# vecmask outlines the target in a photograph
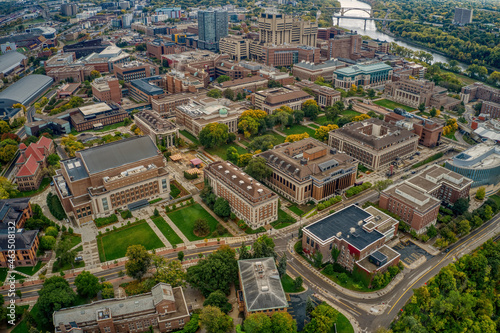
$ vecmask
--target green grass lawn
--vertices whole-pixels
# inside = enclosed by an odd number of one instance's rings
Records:
[[[355,281],[350,273],[346,273],[346,274],[348,278],[346,282],[345,283],[340,281],[337,276],[341,274],[342,273],[334,272],[332,276],[325,273],[322,270],[321,273],[322,274],[330,279],[334,282],[343,287],[351,290],[363,292],[373,292],[374,290],[375,289],[370,289],[365,286],[362,282]]]
[[[369,169],[362,164],[360,164],[362,163],[358,164],[358,170],[364,173],[368,172],[366,171],[371,171],[373,170]]]
[[[143,245],[148,250],[159,248],[164,246],[163,242],[158,237],[145,220],[143,220],[133,224],[98,236],[97,239],[99,254],[101,261],[107,261],[125,257],[127,249],[130,245]]]
[[[495,194],[488,197],[493,200],[498,204],[496,205],[499,205],[500,207],[500,196],[497,194]],[[1,274],[1,270],[0,272]]]
[[[181,191],[176,185],[171,183],[170,186],[170,194],[174,199],[178,197],[181,192]]]
[[[402,104],[391,101],[386,99],[381,99],[383,100],[378,100],[373,102],[373,103],[383,107],[385,107],[393,110],[395,108],[401,108],[409,112],[416,110],[416,109]]]
[[[304,214],[304,211],[303,211],[298,207],[295,205],[293,205],[287,208],[299,216],[303,216],[301,215]]]
[[[226,157],[227,150],[229,147],[233,147],[237,150],[240,155],[248,153],[248,151],[242,147],[234,143],[230,143],[232,144],[227,144],[215,147],[213,147],[209,149],[205,149],[209,154],[218,156],[224,160],[227,160],[227,155]]]
[[[185,130],[182,130],[178,132],[188,139],[194,143],[198,145],[201,145],[198,139],[193,135],[192,134]]]
[[[81,245],[75,249],[76,252],[80,252],[83,251],[83,246]]]
[[[293,293],[300,292],[304,291],[304,287],[302,287],[298,290],[295,289],[294,284],[294,280],[288,275],[286,274],[281,278],[281,282],[285,293]]]
[[[36,266],[18,267],[16,267],[16,270],[22,273],[32,276],[42,267],[42,263],[43,262],[39,261]]]
[[[278,209],[278,219],[270,224],[275,228],[273,229],[281,229],[292,224],[296,222],[296,219],[291,216],[287,213],[280,209]]]
[[[320,127],[319,125],[313,124],[308,124],[308,126],[313,128],[316,129]]]
[[[361,113],[353,110],[344,110],[341,114],[341,115],[346,116],[356,116],[361,115]]]
[[[451,133],[451,132],[445,135],[442,135],[445,137],[449,139],[451,139],[455,141],[458,141],[456,137],[455,138],[455,133]]]
[[[343,314],[339,312],[337,316],[336,326],[337,330],[336,332],[339,333],[354,333],[354,330],[351,323],[349,321]],[[331,333],[335,333],[335,328],[332,328]]]
[[[153,222],[158,228],[169,242],[171,245],[175,245],[183,243],[183,241],[175,232],[170,226],[164,219],[164,218],[160,216],[154,217],[156,216],[152,216],[151,218]]]
[[[439,153],[433,155],[424,160],[417,163],[411,166],[413,167],[410,167],[414,169],[426,164],[434,161],[440,158],[444,155],[443,152],[439,152]]]
[[[320,116],[322,117],[318,117],[314,122],[322,126],[324,126],[330,123],[335,123],[338,118],[339,120],[339,117],[337,117],[332,121],[333,120],[328,120],[326,116]]]
[[[270,135],[274,137],[278,140],[278,144],[284,143],[285,139],[286,138],[273,131],[269,131],[264,134],[266,135]]]
[[[14,196],[14,198],[27,197],[33,196],[44,191],[50,184],[52,180],[52,178],[47,178],[47,177],[42,180],[40,187],[36,190],[19,192]]]
[[[13,333],[24,333],[29,332],[29,330],[27,325],[27,321],[28,320],[24,319],[10,332]],[[21,308],[27,310],[29,307],[29,305],[22,305]]]
[[[71,240],[71,246],[73,247],[79,244],[82,240],[81,235],[72,234],[74,235],[69,234],[65,234],[63,237],[72,239]]]
[[[251,146],[250,145],[250,142],[246,140],[241,140],[238,142],[242,144],[247,147]]]
[[[72,269],[81,268],[85,266],[85,265],[84,261],[75,262],[74,265],[68,264],[66,264],[61,267],[59,267],[59,264],[57,260],[56,262],[54,262],[52,269],[52,273],[55,273]]]
[[[300,134],[302,134],[306,132],[308,133],[310,137],[314,137],[315,133],[315,130],[309,127],[301,125],[295,124],[288,128],[284,128],[283,130],[280,130],[287,135]]]
[[[4,267],[6,268],[0,268],[0,282],[4,282],[7,276],[8,270],[8,268]]]
[[[173,222],[190,241],[193,241],[205,239],[207,237],[199,237],[194,234],[193,229],[195,221],[199,219],[203,219],[207,221],[210,227],[210,233],[214,232],[218,224],[218,221],[198,203],[194,204],[194,205],[180,209],[174,212],[168,213],[168,216]]]

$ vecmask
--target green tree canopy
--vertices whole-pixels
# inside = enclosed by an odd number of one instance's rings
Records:
[[[199,136],[200,143],[206,148],[209,148],[225,144],[228,138],[228,126],[224,124],[216,123],[209,123],[200,131]]]
[[[94,298],[101,289],[101,285],[98,278],[94,275],[87,271],[83,271],[83,272],[79,274],[76,278],[74,283],[77,288],[77,293],[81,296],[89,298]]]
[[[129,258],[125,265],[127,275],[135,279],[140,280],[147,272],[151,266],[152,258],[151,254],[149,253],[143,245],[132,245],[127,248],[126,256]]]
[[[245,169],[245,172],[251,176],[259,181],[261,181],[266,178],[270,177],[272,174],[272,169],[267,166],[266,161],[264,158],[258,156],[251,159]]]
[[[231,331],[234,326],[232,318],[222,312],[219,308],[214,306],[209,305],[204,307],[199,317],[201,326],[205,328],[208,333],[227,333]]]
[[[227,314],[230,311],[232,307],[223,291],[218,290],[211,293],[210,294],[206,299],[203,304],[203,306],[207,306],[209,305],[217,307],[223,312]]]
[[[65,279],[59,276],[54,276],[45,280],[42,287],[38,292],[39,296],[37,302],[40,313],[40,318],[43,324],[47,325],[52,322],[52,316],[54,311],[58,311],[62,308],[69,307],[73,305],[76,298],[76,294]]]

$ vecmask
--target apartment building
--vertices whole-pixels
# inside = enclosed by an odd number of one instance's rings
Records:
[[[156,111],[148,110],[144,110],[134,115],[134,119],[135,123],[141,130],[144,134],[150,136],[153,141],[158,145],[162,145],[168,149],[174,147],[175,143],[175,138],[179,135],[177,126],[173,122],[161,117]]]
[[[433,165],[428,167],[418,175],[414,176],[402,183],[390,187],[381,193],[380,198],[379,205],[382,209],[386,209],[397,215],[418,233],[425,232],[429,226],[435,224],[439,213],[439,208],[442,202],[452,204],[460,198],[468,198],[472,182],[472,180],[452,171],[437,165]]]
[[[182,127],[192,134],[197,137],[203,128],[210,123],[221,123],[227,125],[229,133],[236,133],[238,130],[238,119],[242,112],[248,109],[242,104],[232,102],[226,99],[216,99],[209,97],[202,93],[190,98],[188,103],[176,107],[175,114],[177,125]]]
[[[30,191],[38,189],[44,177],[43,168],[48,167],[47,157],[51,154],[55,153],[55,143],[50,139],[44,136],[41,136],[37,143],[32,143],[27,147],[23,142],[19,146],[20,154],[15,164],[17,169],[17,172],[15,178],[19,191]]]
[[[496,89],[492,87],[488,86],[480,82],[476,82],[468,86],[462,87],[460,95],[461,99],[464,103],[468,103],[475,100],[480,100],[489,102],[500,103],[500,89]]]
[[[334,88],[341,88],[348,91],[353,85],[357,87],[361,86],[365,89],[367,89],[385,85],[386,83],[391,82],[393,70],[392,67],[384,63],[374,63],[376,64],[360,65],[355,65],[334,70],[332,77]]]
[[[95,100],[102,102],[113,102],[121,105],[122,94],[121,87],[119,83],[119,79],[114,77],[106,76],[99,78],[95,79],[91,84],[93,96]]]
[[[387,242],[397,235],[398,221],[377,209],[371,206],[363,209],[355,205],[350,205],[303,228],[302,246],[305,254],[311,258],[318,253],[323,254],[323,262],[328,262],[332,260],[331,252],[334,247],[340,251],[336,262],[349,271],[363,274],[370,277],[377,273],[384,273],[391,266],[398,265],[400,258],[400,254],[385,244]]]
[[[371,169],[376,170],[389,166],[390,164],[413,154],[417,151],[419,136],[412,132],[375,118],[372,118],[364,121],[349,123],[338,129],[334,130],[329,133],[329,145],[334,148],[346,154],[355,158],[365,166]]]
[[[169,94],[164,97],[157,99],[151,99],[152,110],[157,112],[163,117],[174,117],[176,108],[181,105],[188,103],[191,97],[195,97],[193,93],[178,93],[174,94]]]
[[[238,261],[239,282],[240,290],[237,291],[239,308],[240,312],[244,312],[245,317],[254,313],[263,313],[270,316],[276,312],[287,312],[288,304],[287,298],[280,280],[278,272],[274,258],[269,257],[267,258],[261,258],[241,260]]]
[[[327,41],[327,46],[328,50],[327,57],[329,59],[334,59],[341,58],[355,60],[361,57],[360,53],[361,53],[362,40],[361,35],[355,34],[347,34],[345,35],[338,35],[333,38]]]
[[[278,195],[261,184],[256,180],[246,174],[239,168],[230,162],[219,161],[209,164],[204,170],[204,176],[216,196],[222,197],[228,201],[232,210],[238,218],[243,220],[249,226],[253,229],[257,229],[278,219]]]
[[[70,122],[77,132],[94,129],[99,129],[105,126],[121,122],[128,116],[128,113],[118,105],[112,102],[107,103],[103,102],[92,105],[79,107],[70,112]]]
[[[419,104],[424,104],[426,107],[433,106],[439,109],[442,105],[445,109],[449,110],[461,103],[460,100],[447,96],[447,89],[442,87],[436,86],[434,82],[426,80],[419,80],[406,77],[394,82],[387,82],[385,85],[384,93],[387,99],[406,105],[418,108]]]
[[[308,90],[314,94],[316,101],[320,107],[326,107],[334,105],[336,102],[341,101],[341,93],[333,88],[316,84],[310,81],[300,81],[295,84],[296,86],[301,88],[304,90]]]
[[[4,199],[0,200],[0,268],[9,267],[9,265],[14,265],[14,267],[27,266],[35,266],[37,263],[37,252],[39,245],[38,230],[27,230],[23,228],[26,221],[34,215],[30,203],[30,197],[26,198]],[[13,263],[9,248],[9,244],[15,244]],[[12,234],[8,229],[14,227],[14,243],[12,243]]]
[[[250,57],[249,46],[250,41],[240,36],[230,35],[220,39],[219,44],[219,48],[220,52],[230,55],[231,59],[239,62],[244,59],[248,59]]]
[[[264,43],[279,45],[295,43],[315,47],[316,45],[318,26],[316,22],[306,21],[299,20],[287,15],[279,13],[261,13],[261,14],[258,20],[259,34],[259,40]]]
[[[438,123],[438,122],[426,119],[407,112],[401,109],[396,108],[394,112],[390,112],[385,115],[384,121],[413,132],[419,136],[419,144],[428,147],[432,148],[440,144],[443,128],[443,124]]]
[[[159,332],[169,332],[181,329],[190,321],[190,314],[182,287],[173,288],[170,284],[160,283],[152,288],[150,292],[133,296],[100,300],[91,303],[58,310],[53,313],[53,321],[56,333],[80,332],[84,333],[99,332],[150,332],[150,327]]]
[[[117,209],[123,209],[134,210],[148,205],[151,199],[168,197],[170,192],[169,175],[165,168],[166,162],[164,157],[149,136],[135,136],[129,138],[75,152],[75,157],[61,161],[61,167],[53,178],[56,192],[67,214],[73,217],[80,224],[111,214]]]
[[[256,109],[260,109],[265,111],[270,115],[274,110],[286,105],[294,110],[299,110],[302,108],[302,104],[308,100],[314,100],[314,97],[305,92],[299,88],[291,85],[290,85],[278,88],[271,88],[264,90],[258,91],[251,95],[251,100]]]
[[[339,61],[335,59],[331,59],[326,61],[322,63],[316,64],[312,62],[301,61],[293,66],[292,72],[294,77],[298,77],[302,80],[309,80],[314,82],[318,77],[322,77],[328,81],[332,81],[332,77],[333,73],[336,69],[345,67],[347,65],[343,62]]]
[[[495,118],[500,118],[500,103],[497,103],[489,101],[485,101],[482,103],[481,112],[482,114],[486,114],[490,115],[490,118],[497,119]]]
[[[114,67],[114,71],[115,75],[119,80],[123,80],[125,82],[130,82],[134,80],[154,76],[159,74],[159,68],[156,66],[151,64],[138,61],[125,62],[127,63],[116,64]]]
[[[337,195],[354,184],[357,171],[357,161],[345,154],[340,153],[314,138],[307,138],[296,142],[280,144],[272,149],[256,155],[265,159],[268,166],[272,169],[273,173],[264,183],[290,201],[301,204],[311,201],[318,202],[328,199]]]

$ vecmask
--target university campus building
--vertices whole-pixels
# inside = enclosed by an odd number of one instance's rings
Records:
[[[283,106],[287,106],[295,110],[299,110],[302,108],[302,104],[308,100],[314,100],[314,97],[297,87],[290,85],[278,88],[274,88],[258,91],[251,95],[252,104],[258,109],[265,111],[269,114],[273,114],[273,111]]]
[[[56,333],[62,333],[79,332],[83,333],[104,332],[120,333],[125,332],[150,332],[150,327],[159,332],[169,332],[181,329],[191,318],[182,287],[172,288],[170,284],[160,283],[151,288],[151,292],[123,298],[104,299],[88,304],[61,309],[53,313],[53,321]]]
[[[167,148],[172,148],[175,144],[175,138],[179,136],[177,126],[173,122],[161,117],[157,112],[150,110],[144,110],[134,115],[135,124],[139,127],[144,134],[150,136],[153,141],[158,145],[161,145]]]
[[[385,85],[386,83],[391,82],[393,71],[392,67],[384,63],[374,63],[376,64],[360,65],[355,65],[334,70],[332,77],[333,79],[333,84],[335,88],[341,88],[348,91],[353,85],[357,87],[362,86],[365,90],[367,89]]]
[[[15,179],[18,186],[18,191],[29,191],[36,190],[39,188],[44,177],[43,168],[48,167],[47,157],[51,154],[55,153],[55,146],[54,141],[44,136],[41,136],[37,143],[32,143],[27,147],[23,142],[19,146],[20,154],[15,164],[18,171],[17,171]]]
[[[216,196],[222,197],[228,201],[232,210],[238,218],[242,220],[253,229],[257,229],[278,219],[278,195],[264,186],[230,162],[225,162],[219,161],[209,164],[204,170],[205,178],[208,182]]]
[[[433,165],[428,167],[419,174],[412,177],[402,183],[391,186],[380,194],[379,206],[397,215],[418,233],[425,232],[429,226],[435,224],[439,213],[439,208],[442,202],[453,204],[460,198],[468,198],[472,182],[472,180],[452,171],[437,165]]]
[[[345,154],[339,152],[313,138],[308,138],[292,143],[286,143],[276,146],[272,149],[256,155],[265,159],[268,166],[272,169],[273,173],[264,183],[292,202],[303,204],[309,201],[319,202],[340,194],[344,190],[354,185],[357,169],[357,161]]]
[[[391,124],[375,118],[371,118],[363,121],[350,123],[329,133],[329,145],[337,150],[355,158],[365,166],[374,170],[378,170],[398,160],[413,154],[417,151],[419,136],[414,133]]]
[[[419,136],[419,144],[428,147],[432,148],[440,144],[443,128],[443,124],[409,113],[401,109],[396,108],[394,112],[390,112],[385,115],[384,121],[413,132]]]
[[[363,209],[355,205],[350,205],[303,228],[302,246],[305,254],[311,258],[318,252],[323,255],[323,262],[332,261],[332,249],[336,248],[341,252],[335,262],[352,272],[358,272],[369,277],[378,272],[384,273],[388,267],[398,264],[401,254],[384,244],[397,235],[398,221],[377,209],[371,206]]]
[[[140,208],[149,204],[149,200],[160,197],[168,197],[170,192],[169,175],[165,168],[166,160],[149,136],[136,136],[125,139],[75,152],[75,157],[60,161],[61,169],[57,170],[54,180],[56,192],[67,214],[80,223],[84,223],[111,214],[117,209],[127,209],[132,210]]]

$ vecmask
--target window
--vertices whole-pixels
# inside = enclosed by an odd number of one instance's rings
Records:
[[[105,210],[105,211],[109,209],[108,204],[107,198],[102,198],[103,209]]]
[[[162,187],[163,189],[167,189],[167,179],[162,179]]]

